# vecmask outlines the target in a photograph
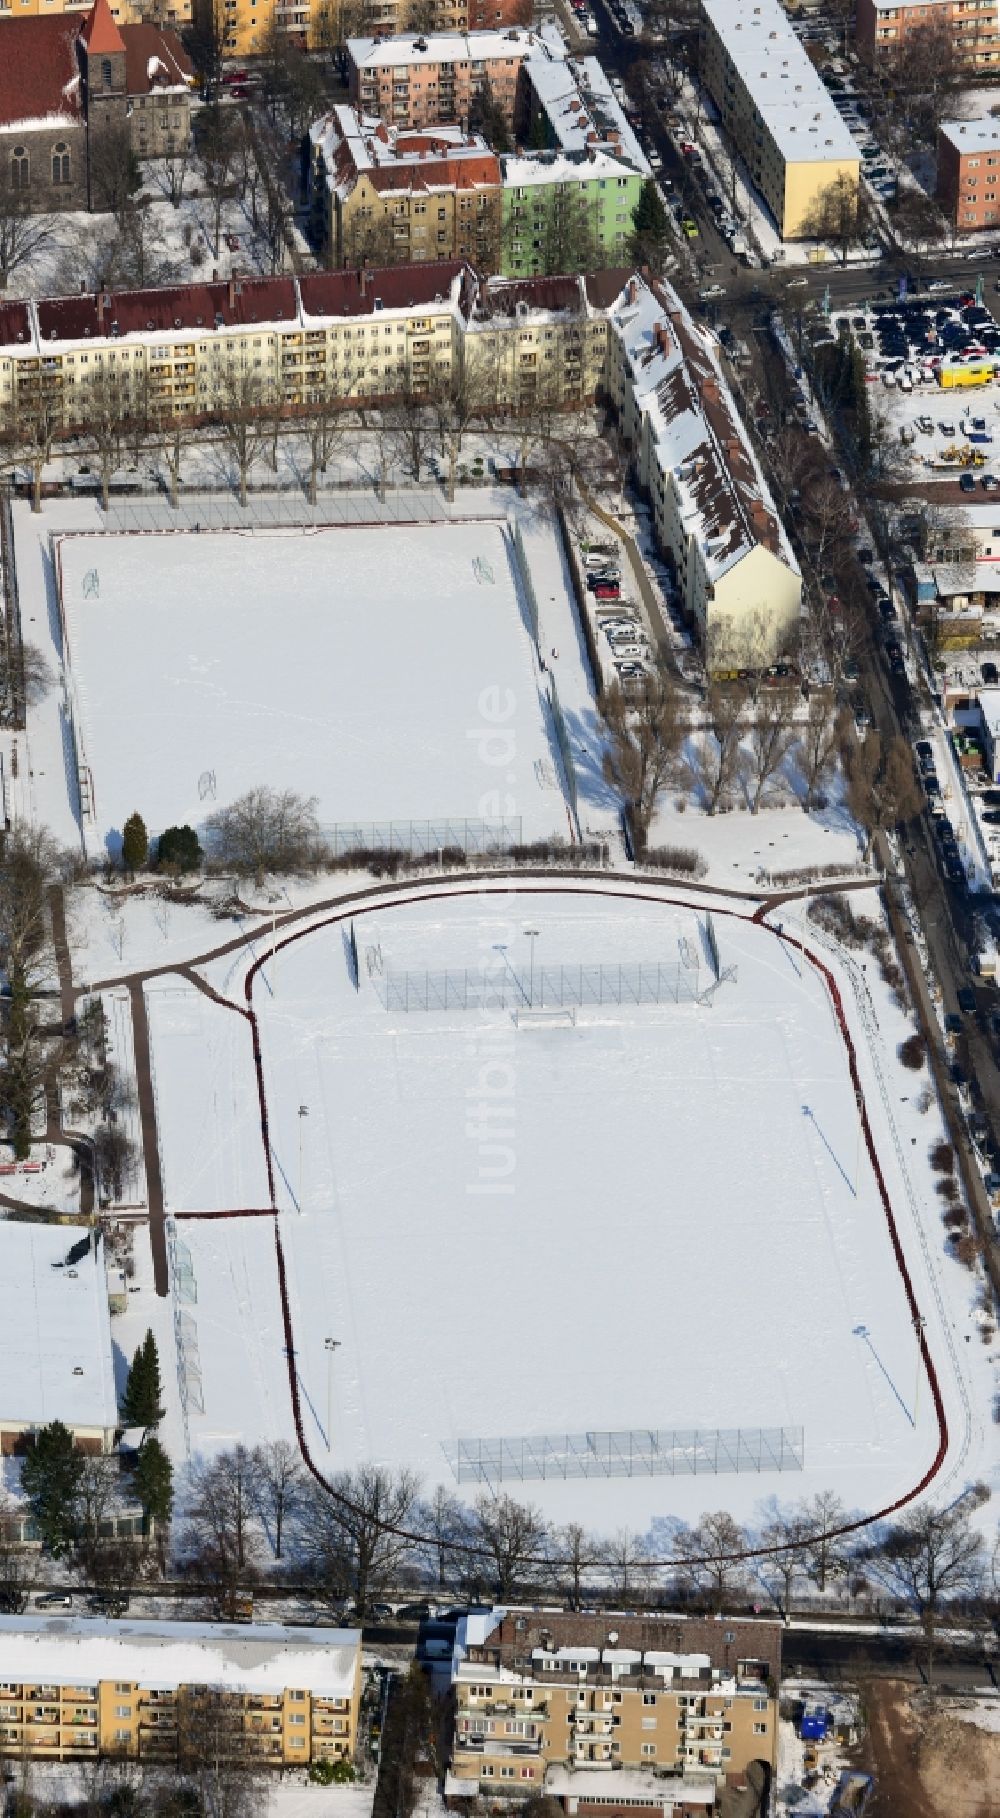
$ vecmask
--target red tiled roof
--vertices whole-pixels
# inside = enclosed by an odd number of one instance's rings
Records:
[[[484,315],[497,317],[513,315],[518,305],[523,304],[532,309],[548,311],[580,310],[581,298],[578,279],[574,276],[553,276],[515,279],[492,279],[480,289],[479,304]]]
[[[135,291],[94,293],[39,301],[37,311],[41,339],[81,340],[109,334],[116,323],[120,335],[212,327],[221,316],[221,326],[249,327],[272,321],[289,322],[296,318],[294,282],[289,278],[241,279]]]
[[[187,85],[193,81],[194,73],[193,67],[175,31],[161,29],[151,24],[126,25],[121,30],[126,56],[126,83],[129,96],[146,95],[162,85],[175,86]],[[150,76],[150,66],[155,59],[161,67]]]
[[[461,157],[431,158],[417,163],[374,167],[364,173],[377,191],[428,190],[432,188],[464,190],[482,187],[499,188],[501,176],[498,158],[491,153]]]
[[[26,343],[31,339],[28,305],[24,302],[14,302],[0,303],[0,346],[12,346]]]
[[[314,317],[370,314],[376,296],[387,310],[430,304],[438,297],[447,298],[455,278],[467,269],[462,261],[444,260],[436,263],[422,263],[361,271],[354,269],[303,274],[298,280],[304,311]]]
[[[108,0],[95,0],[93,8],[82,28],[81,35],[90,54],[96,55],[121,53],[124,49],[122,38],[110,10]]]
[[[72,14],[7,20],[0,24],[3,45],[0,54],[0,125],[14,125],[19,122],[58,118],[73,124],[82,117],[76,41],[79,35],[79,19]]]
[[[605,310],[611,307],[621,293],[632,273],[632,267],[600,269],[585,275],[584,282],[588,299],[592,306],[600,310]]]

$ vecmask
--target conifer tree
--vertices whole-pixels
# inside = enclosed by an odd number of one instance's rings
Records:
[[[148,839],[146,826],[139,812],[133,812],[125,822],[123,830],[122,851],[122,863],[126,872],[133,873],[140,869],[146,864],[148,856]]]

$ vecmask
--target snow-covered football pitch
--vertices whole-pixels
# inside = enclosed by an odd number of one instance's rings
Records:
[[[895,1065],[895,1025],[862,1031],[842,972],[831,981],[787,940],[741,913],[714,916],[722,978],[717,984],[705,907],[610,885],[607,890],[468,888],[327,915],[278,944],[208,966],[205,980],[239,1007],[235,1014],[175,975],[147,985],[165,1191],[197,1290],[186,1319],[198,1353],[205,1408],[190,1417],[194,1445],[290,1429],[292,1414],[271,1219],[273,1203],[283,1253],[303,1439],[322,1469],[378,1459],[473,1495],[480,1442],[505,1442],[503,1484],[559,1517],[644,1530],[652,1519],[723,1505],[743,1510],[830,1487],[855,1509],[885,1508],[963,1444],[962,1386],[944,1311],[926,1152],[903,1142],[883,1086]],[[697,1430],[698,1476],[647,1469],[665,1435]],[[914,1306],[937,1365],[941,1407],[920,1356]],[[187,1215],[242,1207],[259,1215],[221,1222]],[[262,1075],[255,1077],[247,1004],[257,1021]],[[737,1444],[742,1469],[713,1474],[709,1455],[731,1460]],[[927,1135],[927,1121],[903,1099],[899,1115]],[[863,1111],[883,1181],[871,1164]]]
[[[564,776],[548,694],[510,531],[501,520],[416,525],[358,526],[267,533],[67,534],[54,539],[70,710],[82,794],[81,819],[89,851],[116,850],[124,819],[139,807],[152,834],[171,824],[200,825],[215,808],[262,784],[314,797],[324,827],[449,822],[459,844],[466,822],[505,820],[522,839],[570,835]]]

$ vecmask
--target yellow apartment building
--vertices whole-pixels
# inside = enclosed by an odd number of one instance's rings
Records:
[[[485,281],[460,260],[381,268],[317,272],[294,278],[232,280],[130,292],[108,292],[0,305],[0,418],[16,443],[18,427],[43,414],[60,429],[82,429],[98,405],[159,423],[206,420],[221,410],[280,408],[289,415],[330,400],[348,404],[418,392],[453,379],[466,363],[489,376],[490,398],[502,407],[526,403],[541,387],[548,402],[590,400],[602,381],[607,343],[607,305],[624,280],[624,273],[596,273],[585,278]]]
[[[700,0],[700,74],[719,111],[725,134],[770,210],[783,240],[815,236],[814,221],[823,193],[843,179],[857,190],[861,155],[778,0]]]
[[[545,1790],[567,1801],[615,1806],[618,1774],[632,1769],[672,1778],[678,1805],[685,1807],[690,1786],[741,1786],[752,1762],[764,1762],[772,1772],[777,1762],[777,1701],[780,1678],[780,1626],[777,1622],[498,1610],[466,1616],[459,1626],[452,1669],[453,1729],[446,1792],[451,1800],[504,1796],[521,1799]],[[643,1804],[635,1795],[624,1803]]]
[[[0,1756],[22,1759],[73,1761],[113,1758],[170,1764],[196,1758],[201,1746],[222,1747],[275,1767],[305,1766],[318,1761],[353,1761],[357,1745],[361,1682],[361,1631],[258,1625],[190,1624],[127,1619],[113,1622],[71,1617],[3,1616],[0,1625]]]
[[[314,124],[310,130],[312,211],[317,239],[325,243],[328,263],[333,267],[460,259],[488,271],[499,263],[501,231],[501,163],[484,138],[452,125],[422,132],[395,129],[342,104]]]
[[[108,0],[111,13],[117,25],[132,25],[146,23],[169,26],[179,29],[192,22],[192,0]],[[38,16],[49,17],[61,13],[86,15],[92,10],[93,0],[0,0],[0,31],[6,18],[22,19]]]
[[[657,544],[673,564],[685,615],[714,673],[768,666],[798,649],[802,592],[801,575],[743,422],[720,369],[713,338],[698,328],[669,284],[634,277],[610,312],[606,395],[616,412],[637,481],[649,500]]]

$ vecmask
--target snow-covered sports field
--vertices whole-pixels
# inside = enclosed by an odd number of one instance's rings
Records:
[[[56,551],[77,745],[92,782],[93,816],[83,820],[88,847],[115,850],[124,818],[138,807],[152,832],[175,823],[201,824],[210,812],[260,783],[316,796],[322,824],[519,818],[524,839],[569,833],[562,778],[536,651],[529,631],[505,524],[482,521],[414,526],[343,527],[316,531],[58,537]]]
[[[459,1440],[721,1429],[803,1429],[805,1470],[715,1477],[638,1476],[508,1484],[555,1515],[644,1528],[657,1517],[835,1488],[852,1507],[879,1508],[914,1486],[935,1457],[940,1432],[886,1215],[860,1129],[847,1051],[824,978],[771,930],[728,915],[714,920],[724,975],[715,992],[704,909],[577,893],[496,890],[425,903],[411,900],[362,913],[353,923],[358,986],[347,919],[318,924],[262,958],[252,983],[305,1439],[320,1465],[389,1461],[455,1487],[449,1461]],[[247,1143],[258,1098],[248,1023],[200,998],[179,1065],[177,999],[166,998],[151,1017],[164,1174],[175,1211],[261,1204],[261,1170],[248,1182]],[[939,1344],[932,1260],[922,1250],[902,1149],[860,1035],[857,1058],[878,1156],[933,1349]],[[196,1257],[199,1307],[229,1293],[239,1229],[267,1259],[259,1219],[225,1227],[182,1222]],[[557,1011],[555,968],[606,967],[606,1002]],[[447,969],[452,1003],[488,975],[492,1008],[406,1009]],[[257,1314],[225,1323],[231,1368],[257,1369]],[[622,1003],[634,987],[633,966],[662,966],[667,1002]],[[247,1001],[229,958],[207,976],[239,1005]],[[179,981],[153,981],[150,1006]],[[680,965],[681,1001],[670,1001],[670,979]]]

